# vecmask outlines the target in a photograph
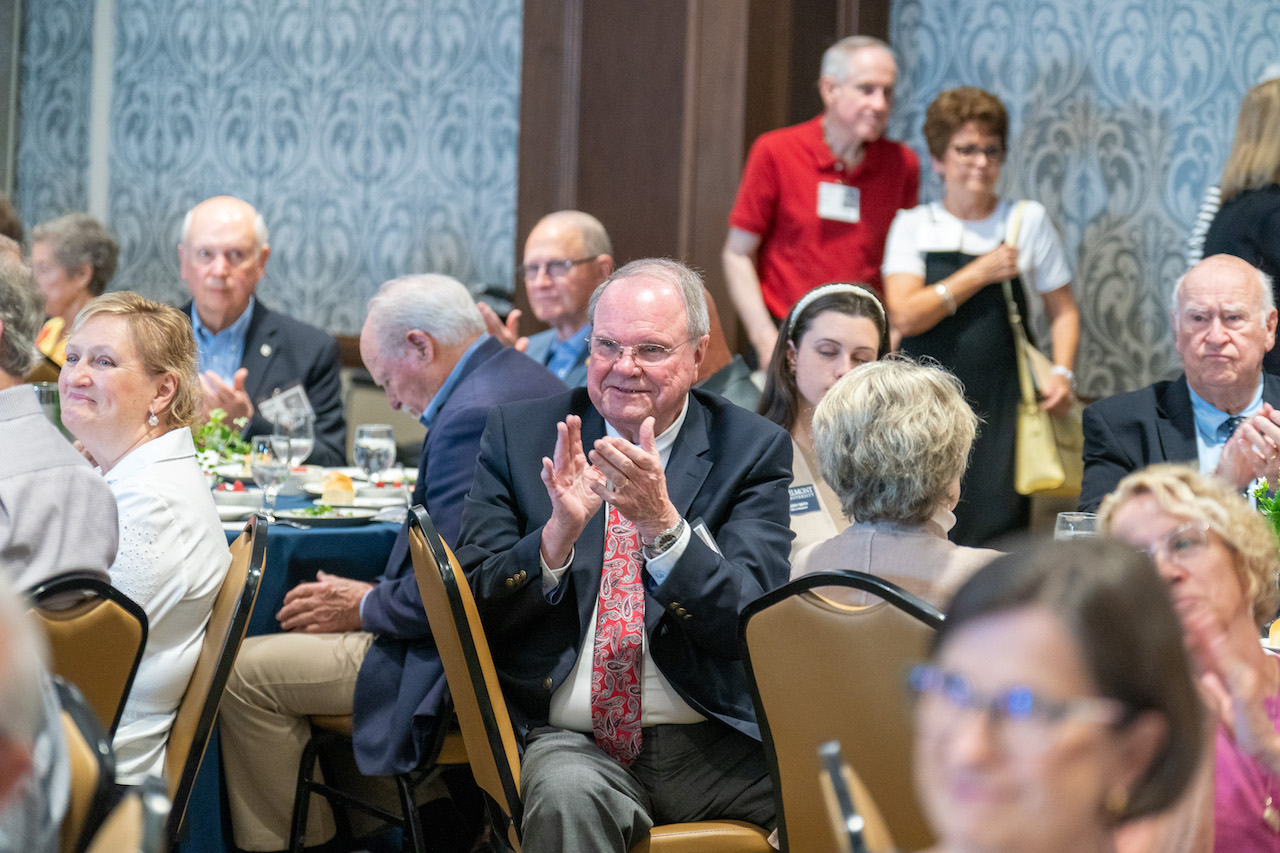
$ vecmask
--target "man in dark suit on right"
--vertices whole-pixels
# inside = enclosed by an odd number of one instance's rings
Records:
[[[523,848],[526,852],[630,850],[656,824],[733,817],[769,828],[776,822],[771,786],[736,638],[739,613],[751,601],[787,580],[791,443],[785,431],[709,392],[693,390],[708,343],[708,321],[700,276],[673,260],[648,259],[627,264],[597,289],[590,302],[591,339],[586,387],[536,403],[499,406],[489,417],[464,515],[458,555],[472,586],[522,747]]]
[[[1159,462],[1197,462],[1201,472],[1214,474],[1242,492],[1259,476],[1275,479],[1280,469],[1280,411],[1280,377],[1262,372],[1262,358],[1274,346],[1277,314],[1270,278],[1243,260],[1218,254],[1193,267],[1175,286],[1172,320],[1176,347],[1184,362],[1184,374],[1175,380],[1158,382],[1140,390],[1110,397],[1088,406],[1084,413],[1084,476],[1079,509],[1093,512],[1126,474]]]

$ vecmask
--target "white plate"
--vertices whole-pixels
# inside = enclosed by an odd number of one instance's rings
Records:
[[[234,505],[218,504],[217,508],[220,519],[224,522],[242,521],[258,509],[257,505],[252,506],[242,505]]]
[[[338,508],[332,514],[320,515],[311,515],[302,510],[279,511],[275,514],[276,518],[293,521],[316,528],[325,527],[342,527],[363,525],[369,523],[377,513],[375,509],[355,508]]]
[[[409,491],[404,487],[387,485],[380,487],[361,482],[353,483],[355,496],[359,498],[380,498],[390,496],[398,496],[399,500],[407,502]],[[302,488],[304,492],[315,497],[322,495],[324,490],[323,481],[311,483],[305,483]]]
[[[248,487],[244,490],[238,491],[226,489],[214,489],[212,493],[215,503],[220,506],[244,506],[257,507],[261,505],[263,496],[261,489],[254,487]]]
[[[305,465],[293,469],[282,488],[281,494],[298,493],[300,486],[307,483],[317,482],[323,475],[324,470],[321,466]],[[229,463],[214,467],[214,472],[224,480],[231,481],[239,480],[247,486],[254,483],[252,472],[248,466],[240,463]]]

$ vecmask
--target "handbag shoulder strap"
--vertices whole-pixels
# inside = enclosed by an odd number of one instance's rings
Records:
[[[1013,285],[1011,279],[1006,279],[1001,283],[1014,340],[1014,346],[1021,397],[1024,404],[1037,405],[1035,386],[1027,360],[1025,347],[1030,346],[1012,290]],[[1020,228],[1025,202],[1018,201],[1011,212],[1004,242],[1008,245],[1015,245]]]

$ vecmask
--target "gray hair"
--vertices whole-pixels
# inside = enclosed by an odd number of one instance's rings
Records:
[[[843,82],[848,75],[850,60],[854,54],[861,50],[876,48],[884,50],[893,56],[893,51],[887,43],[875,37],[863,35],[855,35],[843,38],[832,45],[825,51],[822,58],[820,76],[833,78],[837,83]]]
[[[0,372],[21,380],[30,371],[36,361],[35,341],[42,324],[43,301],[37,288],[30,268],[5,254],[0,254],[0,324],[4,325],[0,333]]]
[[[1273,278],[1260,269],[1244,260],[1236,258],[1249,266],[1260,289],[1260,300],[1262,308],[1260,322],[1265,329],[1267,313],[1276,308],[1275,295],[1273,289]],[[1182,288],[1186,280],[1200,265],[1216,258],[1225,257],[1221,254],[1206,258],[1179,277],[1176,281],[1172,291],[1172,312],[1175,331],[1177,330],[1179,321],[1179,301]]]
[[[613,252],[611,241],[602,223],[593,215],[577,210],[561,210],[546,215],[538,222],[535,228],[545,223],[561,227],[572,228],[580,234],[585,256],[593,258],[602,254],[612,256]]]
[[[964,398],[963,386],[955,376],[935,364],[917,364],[906,358],[891,356],[850,371],[833,385],[816,408],[812,424],[815,448],[823,477],[840,498],[842,511],[849,519],[864,522],[881,520],[917,524],[925,522],[945,499],[950,483],[963,475],[979,421]]]
[[[264,217],[254,208],[253,226],[258,249],[269,245],[269,234]],[[183,219],[181,227],[181,241],[182,245],[188,245],[190,228],[192,223],[194,211],[198,204],[187,211]]]
[[[50,242],[60,267],[72,274],[83,264],[88,264],[93,272],[87,287],[91,296],[102,295],[115,273],[119,252],[119,243],[110,229],[87,213],[75,212],[37,225],[31,232],[31,243]]]
[[[486,326],[471,294],[463,284],[449,276],[437,274],[421,274],[396,278],[386,282],[368,302],[367,316],[383,352],[397,355],[404,352],[407,334],[414,329],[426,332],[444,346],[456,346],[485,333]]]
[[[45,661],[47,655],[44,637],[26,610],[27,604],[12,587],[9,577],[0,572],[0,737],[7,737],[29,748],[35,741],[43,714],[43,686],[47,676]]]
[[[682,297],[686,311],[688,340],[694,343],[710,333],[710,322],[703,290],[703,280],[697,272],[679,261],[667,258],[647,258],[633,261],[618,269],[593,291],[588,307],[588,320],[593,326],[596,308],[605,291],[613,282],[625,279],[643,277],[655,278],[676,288]]]

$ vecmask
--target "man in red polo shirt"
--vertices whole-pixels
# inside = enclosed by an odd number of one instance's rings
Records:
[[[836,43],[824,53],[819,88],[825,111],[810,121],[764,134],[753,144],[730,218],[730,227],[722,258],[729,291],[762,365],[767,364],[777,339],[776,323],[805,292],[828,281],[865,282],[880,291],[880,266],[887,232],[897,209],[914,207],[918,203],[919,162],[915,154],[902,144],[881,138],[893,106],[897,67],[888,45],[868,36],[851,36]]]

